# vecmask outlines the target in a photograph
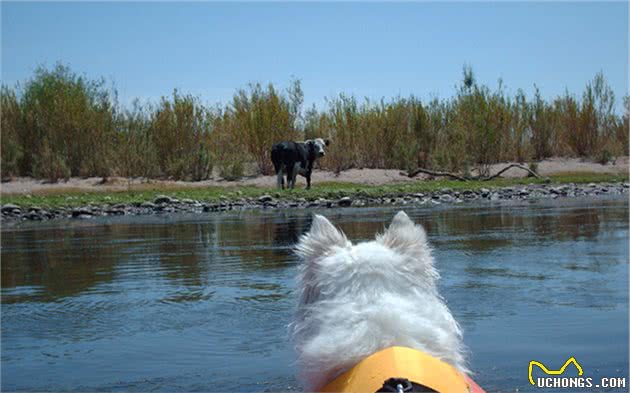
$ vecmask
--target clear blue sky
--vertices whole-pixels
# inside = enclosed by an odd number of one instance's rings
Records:
[[[471,64],[479,81],[495,88],[499,77],[513,94],[519,86],[531,94],[535,82],[547,98],[565,92],[581,93],[586,82],[602,69],[619,100],[628,90],[628,6],[626,2],[606,3],[394,3],[96,3],[10,3],[2,2],[2,82],[8,84],[26,80],[38,64],[51,66],[60,61],[91,77],[103,76],[115,82],[123,104],[135,97],[154,100],[176,88],[199,96],[206,103],[227,102],[236,89],[254,81],[286,87],[292,76],[302,79],[306,104],[324,105],[324,98],[343,92],[375,98],[414,94],[422,98],[451,96],[461,78],[463,63]]]

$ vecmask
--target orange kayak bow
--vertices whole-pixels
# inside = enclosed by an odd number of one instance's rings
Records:
[[[443,393],[486,393],[473,380],[450,365],[436,358],[421,351],[405,347],[394,346],[380,351],[364,359],[351,369],[338,377],[323,388],[321,392],[359,393],[424,391]]]

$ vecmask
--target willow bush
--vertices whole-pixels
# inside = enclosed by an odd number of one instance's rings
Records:
[[[465,69],[463,82],[454,98],[451,109],[454,113],[451,121],[447,126],[456,130],[457,140],[450,143],[464,143],[463,152],[464,159],[467,164],[477,166],[482,174],[488,174],[489,165],[502,161],[518,159],[519,151],[525,149],[521,140],[524,130],[514,131],[514,128],[524,126],[519,118],[523,105],[514,105],[504,91],[500,80],[498,90],[492,92],[488,87],[478,85],[471,71]],[[512,120],[516,119],[516,123]]]
[[[508,137],[512,142],[505,145],[505,150],[502,155],[506,158],[522,163],[528,160],[532,155],[532,146],[530,142],[532,135],[531,125],[532,121],[532,108],[528,103],[524,92],[520,88],[516,95],[513,103],[511,107],[511,123],[509,127],[510,134]]]
[[[2,131],[1,140],[1,154],[2,176],[15,176],[20,174],[20,164],[23,154],[23,145],[20,139],[20,132],[23,131],[21,109],[14,91],[3,85],[0,91],[0,126]]]
[[[630,97],[626,96],[624,99],[624,107],[625,111],[622,120],[618,120],[615,129],[615,138],[622,150],[622,154],[627,156],[629,153],[629,146],[630,148],[629,140],[630,118]]]
[[[212,136],[210,141],[213,154],[220,177],[230,180],[234,180],[243,176],[246,170],[245,163],[252,162],[253,159],[240,138],[240,134],[237,130],[235,123],[234,117],[231,112],[222,108],[216,108],[213,112],[213,127]]]
[[[363,163],[359,162],[359,142],[361,129],[359,121],[361,117],[357,103],[356,98],[343,95],[329,100],[327,116],[330,123],[330,135],[332,142],[327,151],[327,156],[324,164],[326,169],[330,169],[337,173],[350,168],[362,166]]]
[[[34,78],[27,82],[20,98],[20,105],[23,119],[20,137],[24,153],[20,167],[23,174],[39,177],[54,177],[58,171],[53,169],[58,167],[65,174],[72,176],[106,176],[111,174],[114,165],[113,156],[115,136],[114,121],[114,105],[111,91],[105,87],[104,79],[90,80],[71,71],[68,67],[58,65],[50,71],[41,67],[36,70]],[[47,161],[52,164],[51,172],[47,174]]]
[[[163,176],[179,179],[202,180],[211,177],[212,163],[210,149],[210,138],[212,123],[212,118],[207,108],[200,104],[199,99],[190,95],[181,95],[175,90],[170,98],[163,97],[157,107],[153,110],[148,131],[151,142],[157,155],[157,163]]]
[[[557,113],[552,105],[543,100],[539,89],[535,86],[535,92],[533,101],[528,104],[529,116],[528,123],[531,134],[530,141],[532,152],[532,158],[535,160],[541,160],[550,157],[559,151],[556,147],[557,140],[556,135],[558,134],[559,128]]]
[[[274,143],[284,140],[294,140],[300,138],[300,133],[297,127],[300,110],[303,99],[303,95],[299,81],[295,81],[285,94],[279,93],[271,83],[265,89],[259,84],[251,84],[248,89],[241,89],[234,95],[231,105],[226,108],[232,128],[231,132],[235,138],[235,142],[245,146],[247,152],[254,161],[260,173],[269,174],[273,172],[270,157],[270,148]]]
[[[134,100],[130,109],[120,112],[116,120],[117,128],[116,154],[117,158],[117,162],[116,169],[118,174],[125,177],[138,177],[155,178],[163,175],[158,158],[159,156],[152,134],[152,115],[153,109],[150,104],[143,104],[138,100]]]

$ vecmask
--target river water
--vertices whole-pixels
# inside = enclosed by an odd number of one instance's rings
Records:
[[[400,207],[313,210],[257,211],[63,221],[28,224],[2,231],[2,354],[1,389],[7,391],[299,391],[293,350],[286,338],[286,325],[291,321],[297,261],[290,248],[309,225],[312,212],[324,213],[354,241],[368,240],[385,226]],[[535,360],[557,369],[571,356],[576,356],[588,377],[628,376],[628,202],[626,196],[614,198],[548,200],[532,202],[403,207],[411,218],[425,226],[442,276],[440,290],[463,329],[476,381],[489,391],[531,391],[527,376],[528,361]]]

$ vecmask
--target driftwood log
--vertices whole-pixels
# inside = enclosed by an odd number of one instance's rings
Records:
[[[433,176],[440,177],[450,177],[462,181],[467,181],[471,179],[448,172],[434,171],[422,168],[419,168],[409,173],[401,172],[401,175],[405,175],[411,178],[416,176],[420,173],[428,174]]]
[[[450,172],[436,171],[430,170],[423,168],[419,168],[413,171],[408,173],[404,172],[400,172],[403,176],[414,177],[421,173],[427,174],[432,176],[441,177],[449,177],[461,181],[474,181],[472,180],[488,181],[500,177],[503,173],[512,168],[517,168],[523,170],[527,172],[532,176],[538,179],[542,179],[539,175],[530,169],[519,164],[510,164],[495,174],[491,176],[463,176],[455,174]]]

